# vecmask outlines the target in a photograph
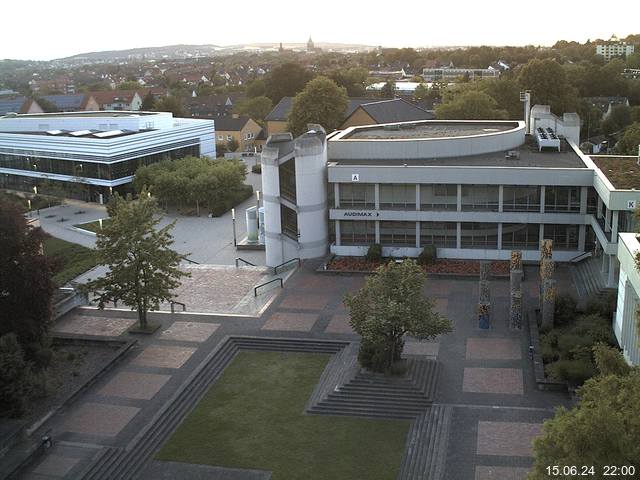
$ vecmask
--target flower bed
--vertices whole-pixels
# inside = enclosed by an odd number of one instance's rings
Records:
[[[460,275],[479,275],[480,271],[480,261],[474,260],[437,259],[433,264],[423,266],[423,269],[428,273]],[[390,259],[386,259],[382,262],[372,262],[366,261],[364,257],[334,257],[327,265],[327,270],[336,271],[348,271],[371,272]],[[494,276],[505,276],[509,274],[509,261],[492,261],[490,264],[490,273]]]

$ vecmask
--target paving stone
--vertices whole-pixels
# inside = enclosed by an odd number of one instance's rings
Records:
[[[71,469],[79,462],[79,459],[53,454],[49,454],[41,461],[33,471],[33,473],[41,475],[47,475],[57,477],[63,477],[68,474]]]
[[[351,327],[349,323],[350,318],[348,314],[334,314],[325,330],[325,333],[338,333],[351,334],[355,333]]]
[[[405,355],[425,356],[432,357],[437,357],[439,352],[439,343],[435,342],[430,342],[424,341],[420,342],[414,341],[407,341],[404,346],[403,353]]]
[[[141,409],[134,407],[104,404],[87,402],[83,404],[66,418],[63,424],[63,428],[65,431],[91,435],[106,436],[112,437],[117,435]]]
[[[162,368],[180,368],[191,356],[196,350],[195,348],[172,346],[160,346],[152,345],[147,347],[134,359],[132,363],[137,365]]]
[[[263,326],[262,330],[302,331],[307,332],[311,330],[318,318],[318,314],[300,313],[296,313],[276,312],[269,318]]]
[[[52,330],[59,333],[65,333],[85,335],[108,336],[119,336],[136,323],[136,319],[130,319],[101,317],[78,315],[72,315],[55,325]]]
[[[511,368],[468,368],[464,368],[463,387],[463,392],[502,394],[523,394],[523,374],[521,369]]]
[[[520,340],[518,339],[492,338],[467,338],[466,359],[473,359],[502,360],[519,360],[522,358]]]
[[[165,384],[170,379],[170,375],[151,374],[147,374],[123,371],[119,373],[106,385],[99,391],[99,395],[120,397],[147,400],[151,399]]]
[[[280,304],[280,307],[285,308],[299,309],[316,310],[321,310],[325,308],[329,300],[330,296],[326,294],[310,294],[298,292],[287,292],[283,300]]]
[[[532,443],[533,439],[541,434],[542,423],[499,422],[478,421],[477,452],[478,455],[521,456],[533,456],[533,450]]]
[[[525,480],[530,469],[519,467],[488,466],[487,466],[476,466],[475,473],[475,480]]]
[[[162,332],[159,337],[160,339],[181,341],[202,342],[206,341],[217,329],[221,325],[214,323],[190,322],[175,321],[169,328]]]

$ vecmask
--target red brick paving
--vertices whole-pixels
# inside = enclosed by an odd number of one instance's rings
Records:
[[[320,310],[324,309],[331,298],[331,295],[323,294],[311,294],[300,292],[287,292],[284,299],[280,304],[281,309],[282,308],[316,310]]]
[[[310,331],[317,320],[319,316],[317,314],[303,313],[294,313],[276,312],[266,321],[261,330],[303,331],[304,332]]]
[[[63,427],[65,431],[91,435],[106,436],[112,437],[117,435],[139,411],[139,408],[126,406],[104,404],[87,402],[81,405],[78,409],[65,419]]]
[[[346,314],[334,314],[325,330],[326,333],[339,333],[350,334],[355,333],[351,327],[349,323],[350,316]]]
[[[517,456],[532,456],[533,452],[532,443],[533,439],[541,434],[541,423],[498,422],[478,421],[477,454],[482,455]]]
[[[170,375],[146,374],[124,371],[119,373],[106,385],[99,391],[99,395],[120,397],[146,400],[151,399],[165,384],[170,379]]]
[[[463,386],[462,390],[465,392],[501,394],[524,394],[522,369],[508,368],[467,368],[464,369]]]
[[[467,338],[466,359],[511,360],[518,360],[522,359],[521,352],[520,340],[516,339],[494,338]]]
[[[529,469],[520,467],[485,466],[476,466],[475,475],[475,480],[526,480]]]

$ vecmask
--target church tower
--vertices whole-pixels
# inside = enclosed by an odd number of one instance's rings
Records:
[[[314,43],[310,35],[308,42],[307,43],[307,50],[308,52],[312,52],[315,50]]]

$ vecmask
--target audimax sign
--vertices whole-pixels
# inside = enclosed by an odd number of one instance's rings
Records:
[[[379,212],[371,211],[346,211],[344,212],[343,213],[343,217],[357,217],[361,218],[374,217],[379,217]]]

